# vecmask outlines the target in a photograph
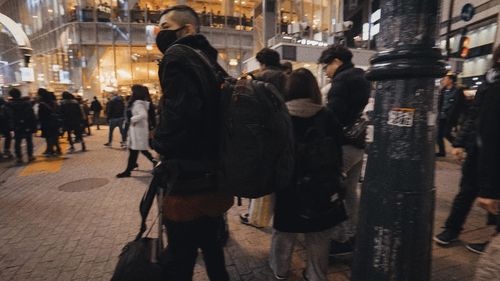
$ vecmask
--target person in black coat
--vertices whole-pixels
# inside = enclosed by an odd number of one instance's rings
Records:
[[[326,74],[330,79],[332,85],[327,95],[327,106],[337,118],[345,131],[349,131],[357,122],[361,117],[364,109],[368,102],[370,96],[371,84],[365,77],[364,70],[354,67],[352,60],[353,55],[351,51],[342,45],[334,45],[323,51],[319,59],[319,63],[321,63]],[[342,225],[344,229],[338,233],[342,234],[335,238],[332,243],[332,255],[341,254],[346,254],[353,251],[353,243],[356,230],[359,199],[357,190],[362,167],[365,146],[366,130],[356,138],[345,138],[343,148],[343,166],[342,171],[344,178],[343,183],[346,194],[345,200],[347,212],[349,219]]]
[[[3,97],[0,97],[0,133],[4,138],[3,153],[0,153],[0,158],[9,159],[13,158],[12,154],[10,150],[11,149],[12,135],[11,136],[13,118],[12,120],[12,113],[6,102]]]
[[[452,134],[452,130],[457,124],[461,113],[465,105],[465,97],[462,89],[456,86],[457,77],[453,73],[449,73],[444,77],[442,78],[441,83],[443,87],[440,93],[438,101],[438,108],[439,112],[438,121],[438,126],[437,143],[440,150],[436,154],[437,157],[442,157],[446,156],[445,144],[444,143],[444,138],[448,139],[452,144],[455,139]]]
[[[97,126],[97,130],[100,130],[99,123],[99,119],[101,112],[103,108],[101,104],[96,96],[94,96],[93,100],[91,103],[90,109],[93,113],[92,118],[92,123]]]
[[[23,163],[22,159],[21,144],[22,140],[26,140],[27,151],[28,155],[28,159],[30,162],[35,160],[33,153],[33,146],[32,135],[36,130],[36,120],[34,112],[30,102],[21,99],[21,92],[15,88],[11,90],[10,89],[9,94],[13,99],[8,103],[8,107],[12,115],[12,128],[14,132],[15,136],[15,152],[18,164]]]
[[[121,96],[117,95],[112,97],[110,101],[106,105],[106,115],[109,126],[108,142],[103,145],[107,146],[111,146],[112,142],[114,129],[118,127],[121,137],[121,146],[124,148],[126,139],[126,133],[124,129],[125,104]]]
[[[304,67],[292,72],[286,88],[287,107],[292,118],[296,146],[295,167],[291,187],[285,190],[276,192],[272,241],[270,259],[270,265],[277,279],[285,279],[289,271],[295,241],[298,233],[305,233],[305,245],[307,252],[307,265],[303,275],[305,280],[327,280],[329,246],[333,227],[346,219],[345,211],[342,202],[340,182],[342,161],[342,131],[339,123],[331,111],[321,105],[321,94],[314,75]],[[307,152],[320,147],[323,151],[328,151],[328,155],[316,154],[318,159],[312,159]],[[311,215],[314,207],[321,208],[322,212],[317,212]],[[312,184],[304,184],[305,179]],[[321,147],[316,143],[322,143]]]
[[[38,92],[39,102],[38,118],[40,126],[42,133],[42,137],[46,139],[47,148],[43,155],[48,157],[61,155],[62,154],[59,142],[60,129],[61,125],[61,121],[60,117],[58,113],[58,106],[56,102],[55,96],[50,92],[43,88],[39,88]]]
[[[82,151],[86,150],[85,142],[82,136],[83,131],[84,117],[81,106],[72,94],[68,92],[63,92],[62,96],[62,100],[59,108],[61,117],[63,121],[63,127],[64,131],[68,133],[68,141],[70,145],[69,151],[70,153],[74,152],[74,142],[72,136],[72,132],[75,136],[75,140],[81,143]]]
[[[500,164],[498,160],[500,159],[500,133],[498,129],[500,122],[500,114],[498,110],[500,106],[500,46],[497,46],[493,53],[493,68],[486,73],[486,84],[479,90],[484,91],[484,101],[482,104],[479,116],[478,129],[479,163],[479,184],[480,188],[478,202],[480,206],[484,207],[489,213],[496,218],[496,234],[487,247],[486,252],[477,264],[476,280],[480,281],[493,280],[499,276],[500,272],[500,265],[498,262],[500,256],[500,186],[498,183],[498,173],[500,170]]]
[[[162,164],[168,166],[177,166],[177,181],[205,180],[213,184],[213,163],[218,160],[219,134],[220,125],[219,112],[220,83],[214,75],[212,66],[224,72],[217,63],[218,52],[200,32],[200,21],[195,11],[187,5],[177,5],[164,11],[160,18],[160,31],[156,38],[157,47],[164,55],[159,65],[158,75],[162,93],[159,105],[159,122],[152,141],[153,147],[161,156]],[[200,248],[203,252],[207,273],[211,281],[229,281],[229,276],[225,266],[223,246],[219,236],[224,212],[232,205],[233,197],[213,191],[207,191],[190,195],[169,195],[165,197],[164,212],[164,223],[167,229],[168,246],[166,253],[166,262],[163,266],[165,280],[192,280],[193,268]]]

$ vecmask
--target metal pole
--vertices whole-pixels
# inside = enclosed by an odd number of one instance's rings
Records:
[[[372,66],[367,73],[368,80],[376,81],[376,96],[374,114],[374,142],[370,148],[366,174],[361,197],[356,247],[351,281],[415,281],[430,280],[431,264],[431,243],[435,197],[434,178],[435,159],[434,152],[437,99],[435,84],[435,79],[445,74],[445,66],[440,50],[434,47],[438,25],[439,0],[383,0],[381,4],[382,14],[378,46],[387,51],[379,52],[371,61]]]

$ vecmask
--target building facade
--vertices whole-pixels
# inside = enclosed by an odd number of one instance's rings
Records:
[[[484,73],[491,67],[492,53],[494,47],[500,44],[500,29],[498,28],[500,24],[500,0],[443,0],[441,11],[440,42],[440,46],[443,50],[443,54],[447,55],[446,48],[447,34],[450,38],[450,58],[451,70],[457,73],[463,85],[468,88],[475,89],[484,82]],[[469,21],[465,21],[461,16],[463,8],[466,4],[471,4],[474,8],[475,13]],[[469,39],[468,52],[467,56],[461,57],[460,42],[465,35]],[[448,32],[448,23],[450,23],[450,29]]]
[[[146,84],[154,95],[160,88],[157,80],[158,60],[162,57],[155,45],[156,26],[161,12],[165,8],[178,4],[188,4],[198,12],[202,22],[202,32],[219,51],[219,63],[234,75],[238,75],[242,69],[241,62],[253,55],[253,13],[256,3],[252,0],[120,0],[0,0],[0,11],[21,25],[31,41],[33,52],[28,68],[24,67],[24,61],[9,33],[5,30],[0,31],[0,86],[5,90],[13,86],[22,87],[24,94],[32,94],[40,87],[45,87],[57,93],[67,90],[78,92],[86,97],[105,95],[110,92],[129,93],[131,84]]]

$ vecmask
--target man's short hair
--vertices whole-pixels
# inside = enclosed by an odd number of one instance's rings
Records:
[[[334,59],[338,59],[344,63],[351,63],[351,62],[353,55],[351,51],[347,48],[342,45],[340,45],[336,44],[331,46],[327,49],[323,51],[318,61],[321,64],[330,64]]]
[[[261,50],[256,54],[256,58],[259,63],[264,65],[269,66],[281,67],[280,60],[280,56],[278,52],[272,49],[268,48],[265,48]]]
[[[167,14],[171,12],[173,12],[171,17],[173,21],[177,23],[181,26],[186,26],[184,25],[189,24],[193,25],[197,33],[201,32],[200,31],[200,20],[197,13],[190,7],[186,5],[177,5],[166,9],[162,12],[160,17]]]
[[[10,96],[15,99],[19,99],[21,96],[21,91],[18,89],[16,88],[14,88],[10,90],[9,93]]]
[[[456,74],[452,72],[448,72],[446,75],[446,77],[447,77],[451,80],[452,80],[453,83],[456,83],[457,79],[457,75]]]

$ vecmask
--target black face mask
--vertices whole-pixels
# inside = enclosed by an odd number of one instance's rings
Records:
[[[185,27],[181,27],[175,30],[162,30],[157,34],[156,39],[156,43],[159,50],[163,53],[178,39],[177,36],[177,32],[183,29]]]

